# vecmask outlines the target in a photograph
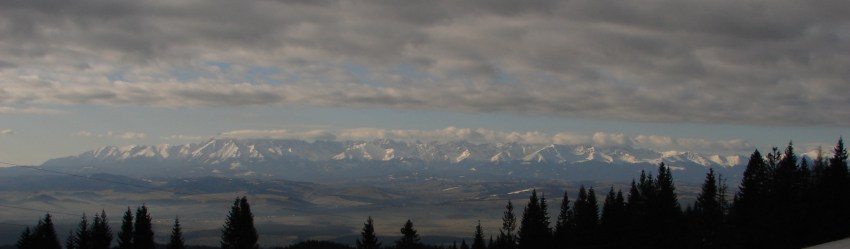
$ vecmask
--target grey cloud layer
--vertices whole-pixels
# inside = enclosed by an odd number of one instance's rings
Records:
[[[434,109],[467,112],[495,112],[628,121],[850,126],[850,96],[850,15],[850,1],[675,1],[535,1],[531,3],[511,1],[431,1],[425,2],[379,1],[361,2],[339,1],[101,1],[1,1],[0,11],[0,104],[116,104],[172,107],[191,106],[229,106],[298,104],[371,108]]]

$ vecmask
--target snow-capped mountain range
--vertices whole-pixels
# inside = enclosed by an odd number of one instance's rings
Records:
[[[603,147],[587,145],[542,145],[511,143],[429,142],[417,142],[386,140],[360,141],[317,141],[258,139],[212,139],[204,142],[178,145],[153,145],[107,146],[74,156],[49,160],[41,166],[50,169],[83,174],[104,173],[141,177],[199,177],[204,176],[273,178],[310,181],[344,180],[368,178],[405,179],[436,177],[450,179],[512,180],[529,179],[612,181],[625,181],[638,176],[641,170],[655,172],[659,163],[664,162],[676,172],[678,179],[693,182],[702,181],[709,167],[733,180],[742,174],[744,158],[738,155],[725,156],[673,151],[662,152],[630,147]]]
[[[628,147],[595,147],[591,145],[540,145],[509,143],[492,143],[476,144],[462,141],[442,143],[434,142],[412,142],[387,140],[359,141],[320,141],[310,142],[299,140],[264,140],[212,139],[205,142],[179,145],[149,145],[107,146],[83,153],[77,156],[49,160],[44,165],[60,165],[70,160],[97,164],[119,162],[131,160],[178,161],[207,164],[231,163],[235,160],[243,162],[306,161],[396,161],[415,160],[455,164],[488,162],[495,164],[517,162],[528,164],[574,164],[590,162],[609,164],[634,164],[643,163],[658,164],[662,161],[674,167],[678,164],[693,164],[708,167],[734,167],[740,165],[744,159],[741,155],[704,155],[692,152],[668,151],[664,152]]]

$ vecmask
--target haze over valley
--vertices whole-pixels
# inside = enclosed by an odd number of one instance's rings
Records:
[[[233,197],[250,195],[263,244],[283,245],[308,239],[333,240],[349,244],[356,235],[363,217],[370,216],[380,221],[377,232],[392,234],[407,219],[414,219],[427,240],[434,243],[447,243],[467,236],[470,224],[480,219],[490,233],[495,233],[500,221],[498,216],[507,200],[523,204],[531,188],[555,196],[565,191],[576,191],[580,184],[597,187],[601,193],[610,187],[623,188],[642,171],[654,172],[662,160],[674,168],[681,187],[683,202],[692,201],[698,185],[708,168],[713,168],[729,179],[737,179],[742,171],[741,156],[702,155],[691,152],[663,152],[625,147],[599,148],[589,145],[549,145],[454,142],[407,142],[387,140],[359,141],[318,141],[259,139],[212,139],[204,142],[179,145],[129,146],[105,146],[73,156],[48,160],[41,166],[0,168],[1,204],[38,210],[5,209],[6,223],[27,224],[43,210],[62,211],[56,214],[57,224],[70,229],[81,216],[66,210],[80,210],[90,214],[104,208],[116,223],[117,217],[129,206],[145,204],[152,211],[161,241],[165,240],[172,218],[179,215],[186,226],[186,239],[189,244],[216,245],[222,218]],[[15,238],[20,231],[14,227],[4,231],[2,238]],[[32,215],[12,215],[24,212]],[[11,244],[15,240],[0,241]]]

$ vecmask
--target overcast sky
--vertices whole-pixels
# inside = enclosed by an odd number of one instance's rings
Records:
[[[807,149],[822,143],[831,146],[850,126],[850,1],[330,1],[239,1],[219,0],[175,1],[27,1],[0,1],[0,161],[37,165],[49,158],[72,155],[104,145],[192,143],[215,137],[260,137],[339,140],[380,138],[490,142],[625,144],[663,150],[694,150],[699,152],[751,154],[752,150],[784,145],[790,140]]]

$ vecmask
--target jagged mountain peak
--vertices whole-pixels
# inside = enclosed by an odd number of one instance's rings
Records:
[[[543,177],[555,179],[586,180],[581,178],[611,180],[629,176],[637,170],[651,170],[662,161],[691,181],[702,181],[707,167],[715,168],[734,178],[744,170],[739,166],[746,158],[736,155],[726,156],[674,151],[661,152],[624,146],[619,147],[583,145],[501,143],[474,143],[466,141],[445,142],[397,141],[387,139],[363,141],[316,141],[261,139],[211,139],[196,143],[176,145],[148,145],[106,146],[75,156],[48,160],[41,166],[71,172],[103,172],[115,174],[158,177],[208,176],[282,178],[289,179],[332,179],[381,176],[396,179],[426,175],[441,177],[465,177],[469,176],[488,177]],[[408,175],[400,178],[396,174]]]
[[[702,155],[698,153],[683,151],[658,152],[645,149],[626,147],[600,147],[592,145],[563,145],[555,144],[541,145],[513,143],[484,143],[478,144],[466,141],[439,142],[399,141],[388,139],[380,139],[365,141],[316,141],[261,139],[250,139],[216,138],[197,143],[177,145],[150,145],[106,146],[81,154],[75,158],[93,161],[118,161],[134,159],[178,160],[205,163],[220,163],[236,161],[296,160],[317,161],[357,160],[374,161],[384,161],[414,159],[432,162],[437,161],[452,163],[477,162],[486,162],[499,163],[516,161],[551,164],[565,164],[591,162],[614,164],[657,163],[663,161],[673,164],[691,163],[707,167],[714,166],[729,167],[739,165],[742,161],[741,156]]]

